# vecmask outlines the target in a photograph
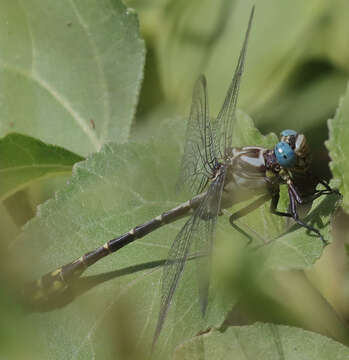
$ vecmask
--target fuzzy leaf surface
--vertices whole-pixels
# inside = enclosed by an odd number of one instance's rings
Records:
[[[47,1],[44,7],[40,0],[27,1],[1,1],[0,8],[0,131],[1,136],[13,131],[22,133],[65,148],[83,155],[99,150],[104,143],[110,141],[125,142],[128,138],[131,122],[135,112],[141,80],[143,75],[144,55],[144,44],[139,35],[137,18],[134,12],[125,8],[120,0],[83,1],[79,0]]]
[[[0,201],[4,199],[27,186],[31,183],[45,178],[57,176],[59,174],[66,175],[70,173],[73,165],[77,162],[83,160],[83,158],[71,152],[59,147],[46,144],[38,140],[31,137],[15,133],[11,133],[0,140],[0,171],[1,175],[0,180]]]
[[[296,359],[319,360],[326,360],[330,358],[334,360],[343,360],[349,358],[349,349],[343,345],[327,337],[298,328],[278,325],[258,323],[252,326],[234,327],[230,327],[223,333],[215,330],[203,335],[196,337],[179,347],[177,349],[173,360],[200,360],[213,359],[221,360],[225,359],[244,360],[250,359],[269,360],[277,360],[281,359],[286,360]]]
[[[121,145],[111,144],[103,147],[102,151],[75,165],[70,183],[51,200],[40,207],[38,216],[28,223],[12,249],[15,256],[16,271],[22,270],[28,280],[32,280],[76,258],[115,237],[122,234],[186,200],[185,195],[180,196],[174,192],[178,172],[184,132],[184,121],[168,119],[154,133],[154,138],[141,143],[133,142]],[[37,323],[39,347],[47,358],[53,359],[65,358],[84,359],[94,357],[108,359],[123,358],[122,351],[125,341],[138,345],[131,348],[143,355],[148,354],[159,310],[159,293],[162,268],[172,241],[185,221],[180,220],[158,230],[142,239],[138,240],[89,268],[73,292],[72,297],[44,312],[38,312],[31,315]],[[188,261],[174,298],[153,356],[163,359],[168,358],[176,346],[204,329],[221,324],[236,299],[226,295],[219,281],[222,271],[228,271],[233,259],[242,259],[243,255],[259,257],[258,266],[255,271],[261,272],[264,268],[259,266],[261,259],[265,259],[265,269],[278,267],[287,268],[304,268],[315,262],[322,252],[322,245],[320,240],[307,234],[303,229],[295,229],[282,235],[286,230],[284,219],[270,214],[266,204],[242,220],[256,240],[246,249],[246,238],[230,227],[227,216],[221,216],[218,222],[213,263],[212,285],[206,318],[202,318],[198,296],[195,259]],[[277,140],[275,135],[262,136],[254,126],[252,120],[240,112],[233,143],[237,145],[258,145],[271,148]],[[327,238],[329,229],[330,207],[325,206],[327,213],[322,213],[322,201],[315,205],[314,213],[319,212],[324,226],[321,230]],[[267,246],[263,243],[279,237]]]
[[[349,137],[349,86],[345,94],[341,99],[334,118],[328,121],[329,131],[329,139],[326,144],[331,158],[330,167],[334,177],[334,183],[338,188],[343,196],[343,201],[342,205],[344,210],[348,213],[349,211],[349,182],[347,174],[349,173],[349,166],[348,162],[349,150],[349,145],[348,141]]]

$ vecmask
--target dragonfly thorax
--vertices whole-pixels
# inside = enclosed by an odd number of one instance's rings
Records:
[[[304,183],[303,177],[308,175],[308,170],[310,162],[310,153],[305,136],[292,130],[284,130],[281,134],[280,142],[271,150],[260,147],[254,147],[250,146],[239,148],[231,148],[224,160],[220,164],[224,164],[226,169],[225,182],[222,198],[222,208],[227,208],[238,202],[247,200],[259,194],[269,193],[282,184],[286,184],[290,177],[296,181],[302,177],[302,183]],[[312,190],[315,185],[309,184]]]
[[[266,176],[266,166],[264,154],[267,150],[260,147],[244,147],[240,148],[231,148],[224,162],[226,169],[225,182],[222,197],[222,208],[228,208],[238,202],[250,199],[256,195],[266,193],[268,192],[268,183],[269,181]]]

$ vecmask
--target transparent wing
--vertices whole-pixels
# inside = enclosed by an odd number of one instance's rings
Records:
[[[161,306],[153,343],[155,343],[160,333],[170,305],[175,291],[182,273],[192,244],[195,242],[196,246],[196,250],[200,250],[200,254],[207,254],[211,248],[212,244],[215,226],[220,207],[221,196],[224,183],[225,174],[223,171],[209,187],[206,194],[203,198],[191,217],[190,217],[176,237],[169,251],[168,258],[164,267],[162,280],[161,297]],[[204,312],[207,304],[208,284],[208,278],[199,282],[200,295],[204,297],[201,301]]]
[[[235,119],[236,106],[240,87],[241,78],[243,73],[245,60],[248,41],[254,13],[254,5],[251,11],[247,28],[243,44],[233,78],[228,90],[223,104],[215,122],[216,134],[218,148],[214,150],[222,155],[231,147],[233,130]]]
[[[223,191],[225,175],[221,174],[210,186],[207,195],[207,200],[206,211],[204,210],[201,216],[206,221],[202,221],[199,225],[193,240],[195,248],[195,253],[203,256],[198,256],[196,261],[198,284],[201,309],[203,315],[205,314],[208,302],[209,283],[211,272],[211,261],[212,249],[216,224],[220,210],[222,191]]]
[[[180,177],[177,184],[177,188],[187,187],[192,193],[197,194],[201,192],[207,183],[208,178],[212,175],[213,168],[216,158],[214,151],[216,147],[213,143],[214,139],[210,122],[206,80],[202,74],[196,82],[193,92],[191,109],[187,127],[186,140],[183,158],[182,159]]]

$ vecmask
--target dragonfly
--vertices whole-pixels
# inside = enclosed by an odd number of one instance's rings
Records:
[[[175,207],[113,239],[73,261],[45,275],[31,284],[30,297],[34,303],[45,302],[68,289],[72,282],[81,276],[87,268],[108,255],[118,251],[125,246],[165,225],[186,217],[188,218],[171,245],[162,275],[160,310],[154,336],[154,343],[160,333],[190,252],[193,247],[200,253],[211,254],[217,221],[223,210],[231,208],[233,204],[258,197],[253,202],[231,215],[229,221],[235,228],[238,219],[270,200],[270,211],[276,215],[291,218],[302,227],[317,235],[325,246],[327,243],[319,230],[302,221],[298,213],[299,204],[311,203],[320,196],[331,194],[338,191],[332,189],[326,181],[320,180],[310,172],[311,156],[305,135],[292,130],[284,130],[279,141],[272,150],[254,146],[249,146],[238,148],[232,146],[232,139],[236,117],[236,109],[241,80],[244,69],[248,41],[254,15],[254,6],[251,11],[244,39],[233,77],[222,106],[216,118],[212,120],[209,115],[207,84],[205,77],[201,75],[197,81],[193,91],[192,103],[187,128],[186,140],[179,183],[188,188],[195,194],[191,199]],[[209,284],[208,276],[199,276],[199,294],[202,313],[206,312]],[[281,185],[287,185],[289,200],[289,212],[282,212],[277,210]],[[198,267],[200,273],[207,273],[210,266],[210,256],[206,256],[205,267]],[[322,190],[317,190],[318,183],[323,185]]]

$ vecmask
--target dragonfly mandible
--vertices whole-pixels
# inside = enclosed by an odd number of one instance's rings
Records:
[[[211,120],[209,114],[206,80],[203,75],[199,77],[194,88],[191,110],[188,122],[185,147],[179,184],[188,186],[195,195],[192,199],[154,218],[107,242],[102,246],[55,270],[46,274],[28,286],[29,294],[32,304],[38,304],[46,302],[69,289],[71,283],[81,276],[86,269],[101,259],[159,228],[187,216],[190,216],[173,242],[163,269],[160,310],[154,337],[154,343],[159,336],[189,253],[193,246],[202,253],[209,254],[212,247],[217,219],[222,213],[222,209],[228,209],[235,203],[258,196],[257,200],[230,216],[230,223],[236,228],[235,221],[271,199],[270,211],[276,215],[293,218],[299,225],[314,233],[326,244],[325,240],[319,230],[307,224],[300,219],[297,206],[306,202],[310,203],[320,196],[338,192],[330,187],[326,181],[319,179],[310,172],[310,153],[305,136],[293,130],[283,130],[280,141],[273,150],[252,146],[237,148],[232,147],[232,139],[236,114],[236,108],[240,85],[244,67],[248,41],[254,14],[254,6],[251,11],[245,36],[233,77],[217,119]],[[281,212],[277,210],[280,189],[280,185],[287,185],[290,204],[288,212]],[[199,281],[199,289],[202,312],[206,311],[209,284],[207,276]],[[319,183],[323,185],[324,189],[316,190]],[[210,258],[208,254],[206,263],[209,269]]]

